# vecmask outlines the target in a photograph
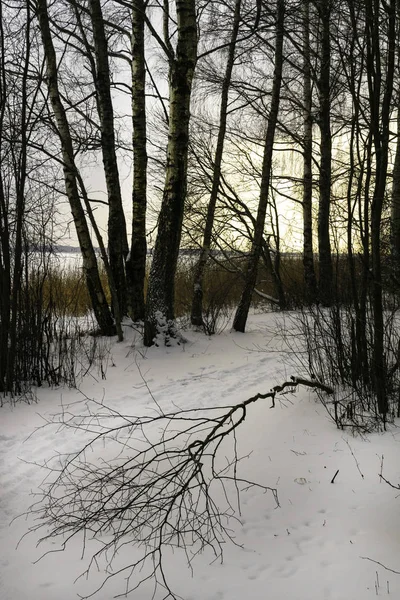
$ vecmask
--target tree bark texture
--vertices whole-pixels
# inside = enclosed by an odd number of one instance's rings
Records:
[[[113,321],[102,286],[99,274],[97,261],[85,215],[81,202],[76,176],[76,166],[74,160],[73,146],[68,122],[58,88],[57,67],[56,56],[51,34],[46,0],[37,0],[37,12],[46,62],[46,73],[48,90],[51,104],[55,117],[62,150],[63,166],[66,194],[69,201],[83,260],[83,267],[94,313],[102,335],[114,335],[115,329]]]
[[[146,78],[144,33],[145,19],[145,2],[141,0],[134,0],[132,8],[132,32],[131,36],[132,58],[132,115],[133,133],[132,138],[134,162],[133,167],[132,214],[132,236],[130,254],[126,264],[128,285],[128,311],[133,321],[144,320],[145,316],[145,308],[144,287],[146,272],[146,260],[147,254],[146,231],[147,181],[147,137],[145,88]]]
[[[270,110],[265,141],[263,160],[259,202],[250,255],[245,276],[245,283],[235,315],[233,325],[234,330],[244,333],[254,288],[256,284],[259,261],[262,248],[271,174],[272,161],[274,140],[279,108],[282,77],[285,4],[284,0],[278,0],[277,5],[276,35],[275,48],[275,60]]]
[[[151,267],[147,299],[144,341],[146,346],[152,345],[157,334],[161,334],[167,343],[170,336],[175,336],[174,317],[174,282],[178,257],[187,184],[187,163],[191,90],[197,55],[197,38],[196,5],[194,0],[176,0],[177,24],[177,38],[176,55],[170,57],[169,90],[170,109],[167,154],[166,177],[162,203],[158,225],[158,230]]]
[[[127,309],[125,267],[125,259],[128,253],[128,247],[125,218],[123,208],[116,152],[116,145],[114,129],[114,114],[111,93],[111,84],[108,54],[108,48],[101,5],[99,0],[89,0],[90,12],[92,24],[96,63],[95,83],[100,120],[101,140],[101,147],[109,207],[108,226],[108,247],[110,267],[117,293],[118,305],[117,311],[126,315]]]

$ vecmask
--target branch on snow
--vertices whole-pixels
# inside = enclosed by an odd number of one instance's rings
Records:
[[[121,574],[126,581],[124,596],[150,580],[155,591],[159,587],[163,589],[164,598],[178,598],[169,585],[164,568],[164,557],[169,549],[179,548],[185,554],[189,568],[198,553],[209,550],[216,559],[222,560],[223,544],[229,541],[236,543],[230,522],[241,514],[240,493],[253,487],[264,493],[270,491],[278,506],[277,490],[240,476],[238,469],[241,458],[238,453],[237,428],[245,420],[249,405],[261,399],[271,399],[274,408],[276,395],[289,388],[293,390],[300,385],[319,389],[331,395],[333,389],[317,381],[293,377],[264,394],[260,393],[232,406],[176,410],[166,413],[155,400],[156,410],[143,415],[126,415],[86,397],[82,414],[76,414],[76,406],[65,406],[62,413],[53,419],[50,424],[84,433],[86,441],[77,452],[62,456],[58,455],[44,465],[48,474],[41,487],[38,500],[28,511],[36,518],[30,532],[44,532],[39,542],[59,538],[61,551],[76,536],[82,536],[84,553],[89,553],[89,563],[84,575],[88,575],[93,566],[99,569],[102,562],[106,573],[102,584],[90,596],[103,587],[109,579]],[[121,565],[125,552],[119,552],[127,545],[134,546],[141,552]],[[100,548],[89,550],[94,539],[101,543]]]

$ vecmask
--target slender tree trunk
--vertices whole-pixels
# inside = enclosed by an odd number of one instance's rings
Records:
[[[356,346],[357,357],[353,357],[353,365],[356,372],[352,375],[355,382],[362,369],[362,360],[363,352],[361,344],[362,339],[360,334],[361,316],[356,266],[353,249],[353,240],[355,221],[355,211],[361,200],[361,196],[364,178],[362,164],[357,164],[356,158],[360,156],[356,153],[357,135],[359,131],[360,105],[359,85],[360,85],[354,63],[350,63],[348,81],[352,98],[352,116],[349,145],[349,176],[347,184],[347,245],[348,259],[352,297],[356,318],[356,323],[355,336],[357,341]],[[356,49],[356,43],[358,38],[357,25],[357,20],[354,11],[354,6],[350,2],[350,19],[352,26],[352,33],[349,43],[349,55],[354,57]],[[355,177],[356,165],[360,172],[356,180]],[[356,185],[356,190],[354,195],[354,185]]]
[[[270,112],[268,120],[263,159],[261,184],[258,211],[253,236],[251,252],[246,271],[244,288],[234,317],[233,328],[237,331],[244,333],[254,288],[256,284],[258,267],[262,247],[271,173],[274,138],[278,115],[282,77],[283,55],[285,0],[278,0],[277,5],[276,35],[275,48],[275,61],[272,90]]]
[[[114,114],[111,95],[111,85],[108,55],[108,49],[100,0],[89,0],[90,12],[93,30],[93,37],[95,49],[96,66],[95,81],[99,111],[101,135],[101,146],[109,206],[108,229],[108,246],[110,267],[117,293],[118,305],[114,311],[126,315],[127,309],[125,267],[125,259],[128,253],[128,245],[126,231],[126,225],[122,201],[118,167],[116,153],[116,146],[114,130]]]
[[[384,350],[384,328],[382,282],[381,249],[381,238],[382,212],[386,186],[388,162],[389,140],[390,110],[393,87],[396,28],[395,24],[396,6],[396,0],[390,0],[385,9],[387,15],[388,29],[387,37],[388,43],[386,61],[386,77],[381,110],[379,108],[382,85],[382,65],[380,45],[381,25],[379,1],[367,0],[367,44],[371,118],[371,126],[374,140],[376,167],[376,176],[371,211],[371,238],[372,282],[372,305],[374,328],[373,359],[373,376],[374,386],[379,412],[385,416],[388,410],[386,372],[386,360]]]
[[[330,80],[331,56],[330,23],[331,17],[331,0],[318,0],[318,7],[321,31],[321,59],[318,85],[320,108],[319,120],[320,136],[320,164],[318,230],[319,268],[319,299],[324,306],[332,305],[333,295],[333,271],[330,240],[330,216],[331,194],[332,158],[331,113],[331,103]]]
[[[57,65],[56,56],[50,30],[46,0],[37,0],[37,11],[47,69],[47,83],[51,105],[54,113],[60,138],[63,162],[63,167],[66,193],[69,201],[83,260],[83,267],[94,313],[102,335],[114,335],[115,329],[113,321],[100,280],[96,256],[91,239],[84,211],[82,206],[77,183],[72,140],[64,107],[62,103],[58,87]]]
[[[210,251],[215,212],[220,182],[222,160],[227,122],[227,112],[229,95],[229,91],[235,58],[236,44],[240,23],[241,0],[236,0],[231,37],[229,46],[224,78],[222,82],[221,103],[218,135],[214,161],[212,187],[208,206],[202,246],[199,259],[196,266],[194,276],[193,293],[191,313],[191,324],[200,327],[203,325],[203,283],[204,273]]]
[[[146,258],[147,254],[146,231],[147,179],[147,150],[145,82],[146,78],[144,34],[145,18],[145,4],[143,0],[134,0],[132,8],[132,33],[131,37],[132,57],[131,71],[132,75],[132,112],[133,134],[132,138],[134,159],[133,170],[132,215],[132,238],[129,258],[126,262],[128,283],[128,311],[133,321],[143,320],[145,316],[145,310],[144,287],[146,271]]]
[[[22,263],[23,243],[23,229],[25,217],[25,190],[27,178],[27,132],[28,122],[27,103],[28,99],[27,88],[31,42],[31,13],[29,3],[26,7],[26,25],[24,45],[25,51],[21,87],[20,144],[15,144],[11,151],[13,155],[13,164],[15,184],[16,207],[15,224],[15,232],[13,264],[11,268],[12,276],[10,307],[10,323],[8,341],[7,357],[6,390],[10,391],[14,389],[18,331],[18,315],[20,307],[21,283],[23,267]]]
[[[281,275],[281,240],[279,220],[279,213],[275,197],[273,195],[272,200],[272,209],[275,217],[274,236],[275,250],[274,255],[272,275],[274,280],[276,292],[279,302],[279,308],[282,310],[286,309],[287,303],[284,287]]]
[[[304,111],[303,126],[304,130],[303,147],[303,254],[304,276],[306,298],[307,304],[312,304],[316,302],[317,298],[317,285],[314,267],[313,240],[312,213],[313,186],[312,175],[312,161],[313,141],[312,130],[313,126],[312,113],[311,66],[310,63],[310,5],[309,0],[304,0],[303,13],[303,97]]]
[[[8,356],[8,342],[10,330],[11,294],[11,271],[10,248],[10,230],[9,226],[7,205],[4,193],[3,179],[1,170],[2,168],[2,158],[0,154],[0,320],[1,324],[0,329],[0,392],[6,391],[6,379]]]
[[[166,174],[166,178],[161,209],[159,217],[158,231],[153,256],[148,289],[144,335],[144,343],[147,347],[153,344],[157,334],[161,334],[167,344],[170,337],[176,337],[174,322],[174,304],[175,280],[187,186],[187,164],[191,90],[197,55],[197,38],[196,5],[195,0],[176,0],[177,26],[177,39],[176,56],[170,58],[169,87],[170,108]]]
[[[6,109],[7,87],[5,64],[6,59],[5,54],[5,43],[3,15],[3,1],[0,0],[0,115],[0,324],[0,392],[6,391],[6,381],[8,350],[8,342],[10,330],[11,290],[11,265],[10,242],[10,226],[8,218],[8,208],[4,188],[3,177],[4,159],[1,142],[3,138],[4,126],[4,118]]]
[[[395,158],[393,168],[393,177],[391,203],[391,253],[393,269],[397,282],[400,274],[400,102],[398,102],[397,111],[397,137]]]
[[[269,245],[269,241],[263,240],[261,255],[267,272],[270,273],[274,283],[275,293],[278,300],[279,309],[284,310],[287,304],[283,285],[280,273],[281,261],[280,250],[277,248],[274,253],[274,259],[272,259],[270,246]]]
[[[123,341],[122,317],[120,312],[116,286],[115,285],[114,279],[106,249],[99,227],[94,216],[92,207],[81,175],[78,170],[76,173],[77,181],[87,216],[100,251],[107,277],[112,301],[114,310],[114,315],[117,337],[118,335],[118,341]]]

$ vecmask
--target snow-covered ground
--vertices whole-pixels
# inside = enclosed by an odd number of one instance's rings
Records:
[[[400,493],[379,479],[383,459],[383,475],[394,483],[400,482],[400,429],[393,427],[386,434],[374,434],[363,440],[337,430],[311,391],[301,388],[293,395],[284,395],[271,411],[269,400],[260,400],[249,406],[247,417],[238,432],[239,453],[248,457],[240,463],[240,476],[277,489],[280,506],[276,507],[273,495],[254,488],[242,494],[240,523],[232,521],[236,542],[244,547],[226,544],[223,563],[214,561],[207,552],[193,559],[193,573],[186,567],[184,552],[165,552],[165,568],[173,589],[186,600],[359,600],[385,596],[400,598],[400,576],[389,569],[400,572]],[[294,360],[300,346],[295,336],[283,342],[277,316],[273,315],[252,315],[246,335],[226,332],[211,338],[189,331],[186,344],[172,348],[135,348],[131,336],[121,344],[114,344],[103,360],[108,366],[105,381],[101,376],[101,369],[94,368],[80,384],[81,392],[125,414],[140,414],[155,405],[149,390],[163,410],[234,404],[284,381],[289,375],[298,375]],[[78,450],[85,440],[85,434],[51,425],[43,428],[44,420],[64,406],[79,401],[82,397],[79,391],[63,389],[47,390],[37,390],[39,402],[34,404],[5,405],[0,411],[0,600],[69,600],[92,591],[104,580],[104,573],[94,571],[89,579],[76,579],[87,567],[87,557],[82,558],[82,540],[77,538],[62,552],[51,552],[35,563],[44,552],[59,549],[56,540],[36,548],[37,534],[32,534],[19,541],[33,523],[32,517],[15,519],[29,507],[45,473],[34,464],[42,464],[55,454]],[[124,579],[116,577],[97,593],[98,600],[108,600],[124,590]],[[150,600],[153,591],[150,584],[132,593],[134,600]],[[131,560],[140,550],[127,544],[123,549],[124,559]]]

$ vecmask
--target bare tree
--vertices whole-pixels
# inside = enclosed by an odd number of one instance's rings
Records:
[[[197,55],[197,33],[196,8],[194,0],[176,0],[177,38],[176,51],[173,51],[168,35],[166,36],[169,67],[169,103],[170,107],[165,184],[161,208],[158,221],[158,231],[152,261],[147,298],[144,342],[147,347],[153,344],[157,334],[161,334],[166,342],[172,337],[177,337],[174,322],[174,301],[175,279],[187,185],[187,162],[189,135],[190,103],[192,84]]]
[[[273,148],[279,108],[281,84],[282,80],[285,0],[277,0],[275,59],[270,111],[268,121],[263,160],[260,194],[258,209],[252,242],[251,252],[246,271],[244,288],[234,317],[233,328],[237,331],[244,332],[250,307],[253,292],[256,284],[258,268],[262,247],[271,173]]]
[[[224,76],[221,87],[221,102],[218,135],[214,158],[212,184],[210,196],[208,203],[201,252],[195,270],[193,288],[193,295],[191,311],[191,324],[198,326],[203,326],[202,306],[203,300],[203,282],[204,274],[211,246],[214,218],[220,183],[222,161],[227,122],[227,116],[230,84],[235,60],[236,44],[239,32],[241,13],[241,0],[236,0],[231,34]]]
[[[393,167],[393,178],[391,204],[391,251],[393,267],[397,279],[400,261],[400,109],[400,84],[398,80],[398,74],[400,70],[400,53],[398,50],[397,55],[397,61],[396,70],[397,74],[396,81],[397,112],[396,131],[397,136],[395,156]],[[398,19],[400,14],[400,5],[398,2],[396,8]]]
[[[90,13],[93,31],[96,65],[96,70],[94,74],[100,122],[101,138],[101,147],[107,191],[109,212],[108,223],[108,247],[110,268],[117,294],[114,304],[114,311],[121,314],[114,315],[119,322],[121,315],[126,314],[127,306],[125,271],[125,259],[128,253],[128,247],[125,218],[123,208],[117,159],[114,126],[114,114],[111,96],[111,84],[107,41],[104,22],[100,0],[89,0]]]
[[[77,179],[77,168],[75,163],[72,139],[66,113],[61,98],[58,85],[57,61],[50,28],[47,4],[46,0],[38,0],[36,10],[40,28],[47,69],[47,83],[50,100],[56,121],[61,144],[66,193],[69,201],[82,254],[85,274],[94,312],[101,331],[104,335],[114,335],[115,327],[107,302],[100,278],[97,261],[84,211],[81,202]]]
[[[398,110],[397,123],[397,138],[395,158],[393,169],[392,201],[391,212],[391,246],[393,262],[393,265],[396,271],[400,260],[400,110]]]
[[[31,14],[29,5],[22,12],[22,23],[14,12],[12,16],[20,25],[19,34],[23,36],[21,43],[21,51],[17,53],[21,63],[15,68],[11,82],[8,65],[11,49],[15,47],[18,34],[9,30],[10,15],[4,16],[4,4],[1,0],[0,5],[0,198],[0,353],[0,391],[13,392],[15,384],[15,367],[17,355],[18,335],[18,319],[21,297],[21,285],[23,273],[24,229],[26,205],[26,196],[28,138],[32,131],[32,116],[28,99],[29,92],[28,77],[30,65],[31,39]],[[13,105],[18,108],[14,112]]]
[[[132,32],[131,37],[132,59],[131,67],[132,79],[132,112],[133,134],[132,140],[133,148],[133,179],[132,202],[132,236],[130,254],[126,264],[128,280],[128,300],[129,314],[134,321],[143,320],[145,316],[144,282],[145,282],[147,246],[146,239],[147,174],[147,135],[145,86],[146,82],[145,44],[144,36],[146,3],[142,0],[134,0],[132,7]]]
[[[333,296],[333,269],[331,253],[330,230],[330,213],[332,186],[332,145],[331,122],[331,8],[332,0],[318,0],[316,4],[319,18],[321,53],[318,83],[319,103],[319,114],[318,121],[320,132],[320,167],[319,190],[318,235],[319,267],[319,298],[323,305],[329,306],[332,302]]]
[[[384,328],[381,255],[381,237],[382,215],[388,167],[389,133],[395,62],[396,30],[396,0],[391,0],[382,4],[368,0],[366,4],[366,21],[367,59],[370,109],[371,119],[371,130],[374,142],[376,161],[376,175],[371,210],[371,252],[373,281],[372,286],[372,298],[374,331],[373,376],[375,392],[377,397],[379,412],[384,415],[388,412],[386,384],[386,361],[384,345]],[[382,17],[382,11],[387,24],[387,44],[386,57],[382,56],[380,41]],[[382,85],[381,62],[384,58],[386,63],[385,87],[382,93]]]
[[[303,196],[302,200],[303,206],[303,255],[304,275],[306,291],[306,298],[308,303],[314,303],[317,298],[317,286],[314,265],[313,238],[313,218],[312,211],[313,189],[313,174],[312,165],[313,139],[312,92],[310,37],[310,0],[304,0],[303,5],[303,97],[304,110],[303,125],[304,129],[303,138]]]

